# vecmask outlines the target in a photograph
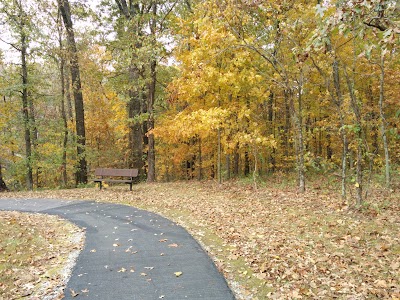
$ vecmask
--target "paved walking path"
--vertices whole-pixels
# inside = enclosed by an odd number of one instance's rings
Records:
[[[46,199],[30,199],[26,200],[12,199],[0,199],[0,210],[14,210],[59,215],[86,229],[86,236],[85,247],[78,258],[65,291],[65,299],[144,299],[148,300],[157,299],[216,299],[220,300],[235,299],[224,278],[218,271],[212,261],[193,238],[180,226],[158,215],[128,206],[94,202],[90,201],[70,201]],[[70,289],[80,293],[74,297],[70,294]]]

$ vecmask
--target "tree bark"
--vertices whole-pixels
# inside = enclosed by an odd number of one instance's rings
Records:
[[[231,179],[231,157],[228,153],[225,158],[226,164],[226,169],[227,173],[226,175],[226,179],[229,180]]]
[[[157,63],[156,59],[155,54],[151,53],[153,54],[150,61],[150,79],[148,99],[148,104],[147,108],[149,117],[147,122],[148,150],[148,167],[147,182],[154,182],[156,179],[156,174],[155,165],[156,161],[155,156],[155,143],[154,134],[151,132],[154,128],[154,105],[156,90],[156,83],[157,75],[156,71]],[[153,2],[152,19],[150,23],[152,48],[156,48],[156,24],[157,6],[157,2]]]
[[[300,77],[297,83],[298,85],[297,99],[298,111],[296,109],[294,102],[294,96],[292,91],[290,89],[289,94],[290,104],[294,121],[294,125],[296,129],[296,136],[293,138],[296,142],[296,155],[298,178],[299,192],[304,193],[306,188],[305,187],[305,175],[304,152],[304,144],[303,129],[302,106],[302,96],[303,90],[302,92],[303,82],[303,75],[300,71]],[[289,84],[286,85],[289,86]]]
[[[75,118],[77,138],[77,157],[78,161],[77,165],[77,169],[75,173],[76,179],[76,185],[81,183],[86,184],[88,180],[87,173],[87,166],[85,148],[86,141],[84,107],[83,99],[80,76],[80,72],[78,60],[78,56],[73,27],[71,16],[69,1],[67,0],[58,0],[59,9],[63,19],[66,30],[70,59],[70,67],[72,82],[72,86],[75,105]]]
[[[198,180],[201,181],[203,177],[203,173],[202,158],[202,141],[200,137],[198,139]]]
[[[68,183],[67,170],[67,154],[68,132],[68,125],[67,116],[65,108],[66,88],[65,89],[66,84],[65,67],[65,60],[63,51],[62,34],[62,29],[58,19],[59,35],[59,40],[60,60],[59,64],[61,91],[61,102],[60,104],[61,116],[63,124],[63,137],[62,146],[63,144],[62,153],[62,157],[61,168],[62,176],[61,181],[63,187],[66,187]]]
[[[3,179],[2,172],[2,166],[0,162],[0,192],[8,191],[9,190],[5,183]]]
[[[354,88],[354,82],[347,73],[345,68],[346,79],[349,92],[350,96],[351,105],[355,119],[355,127],[354,129],[356,137],[357,142],[356,165],[356,181],[355,185],[356,189],[356,205],[360,207],[363,203],[363,193],[362,195],[363,187],[363,159],[362,161],[363,155],[363,149],[362,144],[363,138],[362,133],[361,114],[359,106],[357,100]]]
[[[297,147],[298,151],[298,167],[297,165],[298,170],[299,192],[304,193],[306,189],[305,184],[305,171],[304,150],[304,139],[303,135],[302,106],[301,92],[299,92],[298,101],[299,106],[299,110],[298,114],[296,118],[297,135],[298,143]]]
[[[386,120],[384,110],[384,98],[385,100],[384,93],[385,74],[384,65],[384,58],[382,55],[380,65],[379,64],[380,69],[380,87],[379,106],[380,118],[381,132],[383,144],[385,159],[385,178],[386,188],[390,188],[391,183],[390,166],[390,161],[389,150],[386,132],[387,132],[386,124]]]
[[[270,129],[270,134],[274,136],[275,139],[275,132],[274,125],[275,127],[274,118],[274,95],[273,91],[270,91],[270,95],[269,95],[267,104],[268,108],[268,126]],[[268,159],[269,163],[268,169],[273,173],[275,172],[276,163],[275,156],[275,148],[274,148],[269,155]]]
[[[335,93],[331,93],[336,96],[332,98],[336,106],[338,111],[340,122],[340,129],[341,127],[340,133],[342,141],[342,149],[341,166],[342,164],[341,173],[341,196],[343,201],[346,201],[347,195],[347,188],[346,184],[347,176],[347,165],[348,145],[347,136],[344,127],[345,123],[344,122],[344,118],[342,108],[343,100],[340,81],[339,64],[336,56],[332,66],[332,71],[334,82]]]
[[[286,89],[284,90],[285,112],[285,122],[283,136],[284,134],[283,140],[284,138],[284,155],[287,161],[289,161],[289,144],[290,144],[289,140],[291,124],[290,119],[291,118],[290,111],[290,101],[292,101],[290,98],[290,93],[291,92]],[[288,169],[288,165],[287,163],[287,167]]]
[[[24,132],[25,143],[26,161],[26,183],[29,190],[33,190],[33,182],[32,159],[32,143],[31,136],[30,123],[28,97],[28,75],[26,58],[27,54],[27,47],[26,36],[23,30],[21,30],[21,57],[22,79],[22,108],[23,112]]]
[[[33,184],[34,186],[36,183],[36,187],[40,187],[39,177],[40,173],[40,168],[35,164],[34,163],[34,157],[36,156],[38,143],[38,130],[36,124],[35,112],[35,108],[33,100],[28,90],[28,102],[29,114],[28,112],[29,120],[29,126],[31,134],[32,156],[31,165],[32,169],[32,173],[34,169],[36,174]]]
[[[247,177],[250,173],[250,159],[248,150],[246,150],[244,154],[244,176]],[[247,145],[246,145],[247,147],[249,146]]]
[[[73,113],[73,109],[71,96],[70,85],[71,81],[70,77],[70,73],[68,64],[68,60],[66,58],[65,63],[65,68],[64,72],[65,78],[65,96],[67,111],[68,120],[72,122],[73,122],[74,118]]]
[[[129,167],[136,168],[139,170],[140,174],[143,174],[143,142],[143,128],[140,122],[134,119],[139,116],[141,112],[141,96],[139,91],[135,87],[131,87],[129,91],[129,101],[127,105],[128,109],[128,118],[130,119],[129,128],[129,142],[130,156],[128,161]],[[130,82],[137,82],[139,78],[139,73],[135,66],[131,66],[129,72]]]
[[[221,135],[221,128],[218,128],[217,135],[217,179],[219,184],[222,184],[222,154]]]
[[[233,158],[234,162],[233,167],[233,175],[236,177],[240,176],[239,175],[239,163],[240,159],[239,150],[239,145],[238,142],[235,146]]]

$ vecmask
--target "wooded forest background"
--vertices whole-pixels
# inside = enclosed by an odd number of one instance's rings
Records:
[[[0,37],[3,47],[0,53],[0,190],[75,186],[89,182],[95,167],[139,168],[142,179],[150,182],[189,179],[215,179],[221,181],[239,177],[250,177],[255,184],[274,174],[297,173],[299,191],[305,191],[307,175],[338,176],[343,199],[347,199],[349,186],[355,190],[356,203],[361,204],[365,195],[365,184],[376,176],[389,188],[400,171],[400,107],[399,4],[395,0],[335,1],[297,1],[228,0],[224,1],[174,0],[104,0],[95,4],[82,0],[36,0],[32,1],[4,0],[0,4]]]

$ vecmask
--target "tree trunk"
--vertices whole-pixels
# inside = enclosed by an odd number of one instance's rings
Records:
[[[330,161],[332,158],[333,154],[333,150],[331,146],[331,135],[332,134],[328,133],[326,135],[327,142],[326,149],[326,159]]]
[[[77,157],[78,161],[76,173],[75,172],[76,180],[76,185],[81,183],[86,184],[88,180],[87,175],[87,166],[85,148],[86,141],[84,107],[79,68],[78,57],[74,34],[73,26],[71,17],[70,6],[68,0],[58,0],[59,9],[64,21],[64,25],[66,29],[68,45],[70,57],[70,66],[72,82],[72,86],[75,105],[75,116],[77,139]]]
[[[155,67],[156,63],[154,60],[151,64],[151,70],[152,74],[151,77],[152,77],[150,86],[148,102],[148,112],[149,116],[147,124],[148,148],[148,167],[147,182],[154,182],[156,179],[155,160],[155,141],[154,134],[151,132],[154,128],[154,113],[153,109],[155,93],[156,77]]]
[[[346,132],[344,128],[345,123],[344,122],[344,118],[342,109],[343,101],[342,93],[341,89],[339,67],[339,63],[336,57],[335,58],[332,67],[332,71],[333,75],[335,92],[333,98],[334,103],[336,106],[338,111],[340,122],[340,133],[342,141],[342,149],[341,166],[342,164],[341,173],[341,196],[343,201],[346,201],[347,195],[347,188],[346,184],[347,176],[347,166],[348,144]]]
[[[384,89],[385,77],[384,62],[384,58],[382,55],[381,59],[380,68],[380,87],[379,106],[380,118],[381,132],[383,144],[385,159],[385,178],[386,188],[390,188],[391,181],[390,170],[390,163],[389,150],[386,132],[387,132],[385,115],[384,112]]]
[[[268,126],[270,129],[270,134],[274,136],[275,139],[275,130],[274,128],[275,124],[273,119],[274,115],[274,94],[271,90],[268,99]],[[275,172],[275,166],[276,162],[275,157],[275,148],[274,148],[269,155],[268,159],[269,163],[268,169],[273,173]]]
[[[290,91],[290,100],[292,112],[293,117],[295,126],[297,133],[295,138],[296,142],[296,155],[298,176],[299,192],[304,194],[305,190],[305,176],[304,153],[304,144],[303,129],[302,106],[302,96],[303,90],[302,92],[303,82],[303,75],[301,71],[300,77],[298,82],[298,95],[297,99],[298,111],[296,109],[293,98],[294,96],[292,91]]]
[[[66,80],[65,71],[65,62],[63,50],[62,37],[62,30],[60,25],[59,28],[59,39],[60,59],[60,63],[59,67],[60,69],[61,97],[61,101],[60,105],[61,111],[61,116],[63,123],[63,137],[62,146],[63,144],[62,153],[61,171],[62,175],[62,187],[66,187],[68,183],[67,170],[67,154],[68,132],[68,125],[67,116],[65,108],[65,99],[66,93],[65,84]]]
[[[304,139],[303,134],[302,121],[301,112],[299,112],[299,116],[297,118],[298,142],[298,171],[299,191],[302,193],[304,193],[306,189],[305,184],[305,172],[304,151]]]
[[[344,129],[340,130],[342,131],[340,133],[342,141],[342,149],[341,166],[342,164],[341,171],[341,193],[342,201],[346,201],[347,195],[347,187],[346,183],[347,179],[347,166],[348,146],[347,136]],[[340,110],[340,121],[341,129],[344,125],[344,120],[343,116]]]
[[[250,159],[248,150],[246,150],[244,154],[244,176],[247,177],[250,173]],[[246,145],[247,147],[249,146],[247,145]]]
[[[231,179],[231,157],[228,153],[225,158],[226,166],[227,175],[226,173],[226,179],[229,180]]]
[[[154,128],[154,105],[156,90],[156,83],[157,75],[156,71],[157,63],[156,59],[155,54],[152,53],[151,57],[150,68],[150,79],[148,101],[148,114],[149,116],[147,125],[148,147],[148,167],[147,182],[154,182],[156,179],[155,160],[155,145],[154,134],[151,132]],[[157,2],[153,3],[152,18],[150,24],[152,44],[152,47],[156,48],[156,24],[157,6]]]
[[[233,175],[236,177],[240,176],[239,175],[239,163],[240,159],[239,150],[239,144],[237,143],[234,150],[234,154],[233,161],[234,159],[233,171]]]
[[[143,174],[143,158],[142,160],[143,152],[143,128],[140,122],[134,118],[140,116],[141,112],[141,96],[139,91],[135,87],[131,87],[129,94],[130,99],[128,105],[128,118],[131,120],[129,126],[129,146],[130,152],[129,163],[129,167],[136,168],[138,169],[140,174]],[[139,73],[135,66],[131,66],[129,72],[130,82],[136,82],[139,78]]]
[[[65,103],[64,98],[65,100],[64,78],[64,73],[63,62],[61,62],[60,70],[61,76],[62,87],[61,104],[60,103],[61,109],[61,113],[63,124],[63,139],[62,146],[63,144],[62,157],[62,186],[65,187],[68,185],[67,166],[67,153],[68,135],[68,131],[67,118],[65,110]]]
[[[66,101],[67,111],[68,120],[72,122],[74,118],[73,113],[72,101],[71,97],[70,84],[71,80],[70,79],[70,73],[68,69],[68,60],[65,60],[65,73],[64,71],[65,79],[65,97]]]
[[[253,179],[254,189],[257,190],[258,188],[257,182],[258,180],[258,150],[256,145],[254,145],[253,148],[254,166],[253,175]]]
[[[2,174],[2,166],[0,162],[0,192],[8,191],[9,190],[6,185],[3,179]]]
[[[222,184],[222,154],[221,135],[221,128],[218,128],[217,137],[218,148],[217,149],[217,175],[218,183],[221,184]]]
[[[203,173],[202,158],[202,141],[200,137],[198,139],[198,180],[201,181],[203,177]]]
[[[286,89],[284,90],[285,110],[285,121],[284,134],[283,132],[284,138],[284,156],[288,163],[289,160],[289,140],[291,123],[290,120],[291,116],[290,115],[290,100],[291,102],[289,95],[290,92]],[[288,169],[288,164],[287,162],[286,165]]]
[[[354,86],[354,80],[351,79],[347,73],[346,69],[344,69],[346,77],[347,84],[350,96],[351,105],[355,119],[355,126],[354,130],[356,135],[357,144],[356,165],[356,181],[355,185],[356,189],[356,205],[360,207],[363,203],[363,193],[362,195],[363,187],[363,163],[362,159],[363,157],[363,149],[362,145],[363,141],[362,128],[362,124],[360,108],[357,102]]]
[[[27,170],[26,173],[27,177],[26,178],[27,188],[32,191],[33,187],[33,182],[32,159],[32,145],[31,136],[30,123],[28,97],[28,75],[26,58],[27,54],[27,46],[25,33],[21,31],[21,57],[22,79],[22,100],[23,112],[24,132],[25,142],[26,162],[26,166]]]

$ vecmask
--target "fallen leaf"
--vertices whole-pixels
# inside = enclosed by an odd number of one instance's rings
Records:
[[[255,277],[261,280],[265,280],[267,278],[267,274],[265,273],[259,273],[255,274]]]
[[[174,243],[173,244],[169,244],[168,247],[175,248],[179,246],[178,244]]]
[[[74,297],[78,296],[79,294],[80,293],[76,293],[73,289],[70,289],[71,296]]]
[[[385,288],[385,289],[387,288],[387,284],[385,280],[376,280],[374,283],[376,287],[381,288]]]
[[[179,271],[180,272],[174,272],[174,273],[176,277],[180,277],[183,273]]]

